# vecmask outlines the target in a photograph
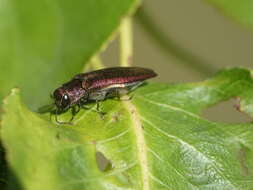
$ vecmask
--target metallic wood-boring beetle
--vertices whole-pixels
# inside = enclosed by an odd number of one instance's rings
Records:
[[[144,80],[158,76],[153,70],[145,68],[135,67],[111,67],[90,72],[78,74],[72,78],[69,82],[65,83],[60,87],[56,89],[53,93],[53,98],[55,102],[56,108],[55,116],[56,118],[56,122],[61,124],[67,122],[59,122],[57,119],[57,114],[65,111],[71,108],[73,113],[70,122],[73,118],[75,113],[77,113],[84,104],[93,101],[97,101],[97,110],[99,113],[99,106],[98,102],[110,97],[118,97],[121,95],[127,94],[129,91],[133,90],[143,83]],[[78,111],[74,110],[77,105],[79,107]]]

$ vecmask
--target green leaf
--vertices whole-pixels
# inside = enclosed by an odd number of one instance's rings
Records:
[[[220,10],[225,13],[225,15],[232,17],[233,19],[246,26],[252,29],[253,27],[253,1],[251,0],[204,0],[214,5]]]
[[[239,189],[248,190],[253,189],[253,123],[218,123],[201,117],[201,112],[206,108],[219,102],[235,97],[240,98],[240,110],[252,116],[253,100],[253,82],[247,69],[236,69],[222,71],[212,78],[203,82],[186,84],[149,84],[141,87],[135,91],[132,100],[126,101],[106,100],[101,103],[101,109],[107,113],[104,118],[91,110],[81,110],[74,119],[74,125],[56,125],[53,118],[51,123],[47,115],[38,115],[28,110],[20,101],[19,91],[14,89],[9,97],[5,100],[1,134],[12,176],[9,181],[10,189],[17,189],[18,185],[26,190],[52,189],[73,190],[85,189],[90,190],[130,190],[189,189],[199,189],[226,190]],[[101,168],[95,156],[99,154],[107,161],[108,165]],[[59,120],[66,120],[71,116],[70,112],[59,116]]]
[[[139,0],[79,0],[72,1],[42,0],[38,1],[28,0],[11,0],[13,1],[3,0],[0,7],[0,40],[1,44],[0,53],[0,100],[14,87],[20,87],[25,101],[31,108],[36,109],[40,106],[49,102],[49,95],[56,87],[70,78],[75,74],[81,72],[84,65],[91,57],[97,53],[118,27],[122,18],[128,14],[130,14],[139,2]]]

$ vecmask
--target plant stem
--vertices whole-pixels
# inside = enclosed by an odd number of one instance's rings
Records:
[[[210,75],[217,71],[217,69],[213,66],[209,64],[204,60],[195,55],[194,55],[186,49],[182,48],[166,34],[161,31],[152,19],[145,11],[143,7],[141,7],[138,11],[136,15],[137,20],[139,23],[143,28],[148,35],[165,53],[170,54],[177,58],[177,59],[181,61],[181,63],[190,68],[204,75]]]
[[[94,56],[90,59],[89,63],[85,64],[85,65],[82,70],[82,72],[86,72],[90,69],[95,70],[101,69],[105,67],[101,60],[99,55],[98,54]]]
[[[91,60],[91,65],[94,70],[101,69],[105,67],[104,64],[103,64],[101,59],[99,55],[94,56]]]
[[[120,29],[120,65],[123,66],[128,66],[132,65],[133,49],[133,43],[132,26],[132,19],[131,17],[127,17],[122,20],[122,21]]]

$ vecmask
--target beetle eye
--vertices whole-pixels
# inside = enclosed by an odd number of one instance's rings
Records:
[[[65,93],[62,97],[61,104],[62,108],[65,108],[69,106],[70,102],[69,96],[66,94]]]
[[[63,100],[67,100],[68,98],[69,97],[65,94],[63,97]]]

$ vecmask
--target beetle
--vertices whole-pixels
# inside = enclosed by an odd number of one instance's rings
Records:
[[[58,113],[66,111],[72,107],[72,116],[71,121],[76,113],[80,110],[80,107],[84,107],[85,104],[94,101],[97,103],[97,112],[103,113],[99,111],[99,101],[105,100],[106,98],[115,97],[119,97],[133,90],[142,84],[144,80],[158,76],[153,70],[145,68],[137,67],[110,67],[112,68],[107,68],[79,74],[75,75],[69,82],[65,83],[54,91],[53,94],[54,103],[56,107],[55,117],[57,123],[66,123],[64,122],[59,122],[57,118]],[[74,110],[77,105],[79,107],[78,111]]]

